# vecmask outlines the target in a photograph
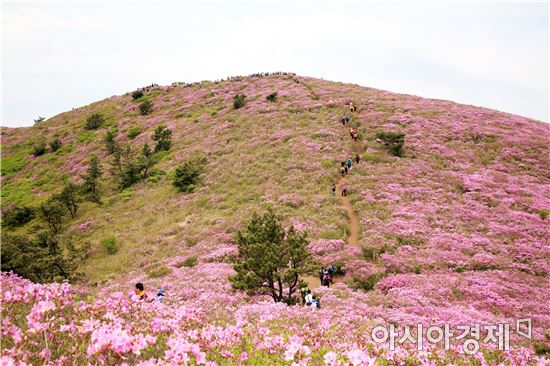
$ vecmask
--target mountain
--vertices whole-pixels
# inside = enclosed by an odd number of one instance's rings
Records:
[[[513,334],[511,353],[485,352],[485,361],[519,364],[542,362],[532,351],[548,352],[550,316],[549,289],[550,254],[548,213],[550,209],[549,126],[541,122],[488,109],[283,73],[265,76],[237,77],[225,81],[146,87],[143,96],[134,101],[131,93],[115,96],[59,115],[28,128],[2,128],[2,211],[15,207],[37,207],[69,182],[80,184],[93,155],[98,155],[104,173],[100,179],[101,203],[81,202],[75,218],[64,217],[60,238],[85,252],[79,265],[85,276],[74,288],[32,284],[14,276],[2,275],[4,301],[19,304],[25,293],[47,309],[35,316],[45,316],[55,308],[83,306],[90,313],[66,316],[76,324],[68,333],[82,336],[88,354],[98,364],[106,357],[127,357],[131,365],[155,357],[154,363],[177,362],[188,356],[198,363],[203,356],[218,363],[287,364],[283,359],[332,364],[344,359],[356,365],[415,357],[411,364],[479,362],[463,354],[431,349],[430,361],[410,347],[392,352],[365,337],[375,324],[480,325],[510,323],[515,330],[516,319],[531,318],[533,330],[532,340]],[[297,306],[289,307],[232,291],[227,277],[233,273],[231,258],[236,255],[235,232],[257,212],[261,212],[272,206],[286,224],[308,233],[309,247],[319,264],[335,263],[345,274],[334,287],[316,289],[323,307],[315,312]],[[171,149],[156,154],[156,163],[145,178],[121,190],[114,156],[107,151],[105,137],[109,130],[123,149],[122,160],[139,154],[145,143],[154,148],[153,131],[162,124],[172,131]],[[130,304],[118,291],[127,292],[139,280],[150,289],[165,288],[173,305],[149,311],[146,304]],[[178,191],[171,183],[176,167],[192,158],[200,162],[201,181],[191,194]],[[97,297],[95,305],[60,304],[57,300],[74,291],[84,291]],[[396,157],[381,132],[404,133],[403,152]],[[25,225],[3,231],[30,236],[46,224],[37,216]],[[137,331],[123,309],[131,309],[149,321]],[[343,179],[340,175],[340,163],[358,154],[360,160]],[[35,157],[34,149],[57,138],[62,146]],[[87,118],[98,112],[105,118],[99,129],[85,129]],[[130,348],[115,349],[109,337],[125,333]],[[236,110],[232,101],[237,92],[246,95],[246,104]],[[152,113],[143,116],[139,106],[146,100],[152,102]],[[12,357],[40,362],[25,349]],[[349,128],[358,128],[358,142],[351,141]],[[115,312],[107,323],[91,320]],[[352,112],[343,103],[350,98],[358,110]],[[350,123],[343,126],[340,119],[349,112]],[[44,291],[56,302],[45,305]],[[272,92],[278,92],[275,102],[265,99]],[[146,350],[140,355],[132,352],[133,347]],[[307,280],[315,288],[316,274]],[[337,196],[330,189],[338,182]],[[498,344],[481,345],[493,350]],[[349,195],[340,197],[343,186]],[[118,249],[110,252],[109,241]],[[63,353],[52,351],[51,359]]]

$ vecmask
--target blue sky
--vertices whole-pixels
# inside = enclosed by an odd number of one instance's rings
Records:
[[[207,1],[117,2],[45,1],[4,1],[2,12],[2,114],[0,124],[4,126],[30,126],[38,116],[47,117],[152,83],[169,84],[175,81],[196,81],[261,71],[292,71],[299,74],[352,83],[398,92],[492,108],[545,121],[549,120],[548,23],[549,2],[523,2],[309,1]]]

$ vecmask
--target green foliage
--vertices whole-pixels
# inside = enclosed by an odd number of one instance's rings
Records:
[[[43,155],[46,151],[46,143],[43,141],[42,141],[35,143],[33,146],[33,155],[35,156],[39,156]]]
[[[403,149],[405,134],[400,132],[378,132],[375,136],[383,142],[386,148],[391,154],[395,156],[402,157],[403,153]]]
[[[164,151],[168,151],[171,147],[171,143],[172,131],[164,125],[159,125],[155,130],[154,134],[152,137],[153,140],[158,142],[157,143],[154,149],[155,152]]]
[[[543,220],[550,215],[550,210],[542,209],[537,211],[539,215]]]
[[[267,101],[274,102],[277,100],[278,92],[276,91],[271,93],[266,97],[266,99]]]
[[[139,106],[140,114],[143,115],[148,115],[152,113],[153,109],[153,104],[151,101],[147,100],[145,101],[143,101]]]
[[[33,208],[26,206],[20,207],[16,206],[5,211],[2,215],[2,226],[11,227],[18,227],[23,225],[27,223],[32,220],[35,216],[35,212]]]
[[[367,277],[366,279],[362,279],[355,277],[352,278],[351,284],[350,284],[353,289],[361,289],[365,291],[369,291],[373,290],[377,282],[384,278],[386,274],[384,273],[377,273]]]
[[[92,202],[100,203],[99,181],[98,181],[102,174],[103,174],[98,157],[94,155],[91,160],[90,166],[88,168],[84,177],[83,176],[84,182],[82,188],[82,192],[87,195]]]
[[[275,214],[271,209],[261,216],[255,214],[244,230],[239,230],[237,234],[237,242],[239,253],[234,264],[234,269],[238,273],[230,278],[234,288],[245,290],[250,294],[259,293],[270,294],[275,302],[291,303],[294,299],[294,293],[303,283],[299,282],[299,277],[307,273],[307,262],[310,257],[307,246],[306,234],[297,232],[292,225],[286,232]]]
[[[98,113],[93,113],[93,114],[89,116],[86,120],[85,128],[88,130],[93,130],[98,128],[102,126],[105,121],[105,119],[102,114]]]
[[[183,192],[189,193],[193,192],[196,187],[201,181],[200,172],[201,174],[201,167],[206,163],[206,159],[202,157],[196,157],[192,159],[185,162],[181,165],[177,167],[174,174],[173,185]]]
[[[156,158],[147,144],[145,144],[140,155],[136,157],[127,156],[127,162],[123,165],[119,174],[119,188],[124,189],[129,187],[141,180],[147,177],[149,169],[156,163]]]
[[[234,109],[238,109],[242,107],[246,104],[246,96],[247,95],[238,93],[234,96],[233,101],[233,103]]]
[[[65,215],[65,208],[62,203],[52,197],[43,203],[39,207],[39,214],[42,219],[47,222],[49,228],[52,233],[55,234],[59,233],[61,231],[62,223],[63,216]]]
[[[72,183],[67,183],[64,187],[62,191],[58,194],[54,196],[55,199],[62,203],[69,212],[72,218],[74,218],[76,214],[78,208],[78,204],[80,200],[79,196],[80,188],[76,185]]]
[[[160,266],[160,267],[148,271],[147,273],[149,277],[153,278],[162,277],[167,275],[171,273],[172,271],[171,269],[164,266]]]
[[[536,354],[541,356],[546,355],[550,355],[550,347],[547,345],[541,342],[539,343],[535,343],[534,348]]]
[[[110,236],[112,237],[108,237],[101,240],[101,246],[105,252],[109,255],[112,255],[117,253],[119,249],[119,247],[116,241],[116,237]]]
[[[58,138],[55,139],[49,143],[51,151],[54,152],[60,149],[62,146],[61,140]]]
[[[176,264],[176,267],[180,268],[183,267],[193,267],[197,265],[198,261],[197,257],[196,256],[192,256],[185,259],[185,260],[181,262]]]
[[[137,90],[132,93],[132,98],[134,101],[140,99],[144,95],[143,91],[139,90]]]
[[[12,271],[23,277],[27,278],[35,282],[59,282],[65,279],[71,280],[76,279],[81,275],[77,272],[78,257],[80,253],[68,244],[63,246],[55,235],[48,233],[39,233],[35,239],[25,236],[2,234],[2,251],[0,251],[0,259],[3,271]]]
[[[117,142],[114,140],[116,136],[116,134],[115,130],[108,130],[104,138],[105,145],[107,150],[110,154],[114,154],[116,149],[119,148]]]
[[[135,126],[137,127],[132,127],[127,134],[128,138],[133,139],[138,136],[141,132],[139,127]]]
[[[28,152],[24,153],[23,152],[9,156],[4,156],[4,152],[2,152],[1,161],[1,175],[6,178],[11,176],[11,175],[16,173],[24,167],[28,162],[28,157],[27,159]]]
[[[366,247],[362,247],[362,254],[363,256],[366,260],[375,261],[379,260],[381,255],[382,254],[386,252],[386,248],[384,247],[364,246]]]

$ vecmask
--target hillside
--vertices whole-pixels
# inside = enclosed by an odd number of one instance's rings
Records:
[[[295,349],[291,359],[331,364],[332,354],[364,365],[376,358],[390,362],[416,357],[412,364],[463,362],[457,349],[446,353],[434,350],[424,359],[411,348],[387,352],[366,339],[367,330],[380,323],[412,324],[514,324],[517,318],[532,318],[533,340],[512,336],[512,354],[485,354],[489,364],[501,361],[511,364],[537,363],[532,349],[549,343],[550,312],[548,275],[550,271],[549,223],[550,197],[549,126],[541,122],[492,110],[294,75],[277,75],[262,77],[240,77],[225,81],[151,88],[136,102],[130,92],[66,112],[28,128],[2,129],[2,210],[14,206],[37,206],[69,181],[80,183],[94,153],[99,156],[104,173],[101,179],[101,204],[82,202],[75,218],[65,218],[61,238],[79,247],[90,246],[80,266],[85,275],[78,288],[97,297],[95,314],[127,311],[128,306],[160,323],[135,330],[129,318],[111,323],[128,330],[174,340],[128,360],[131,364],[165,355],[162,347],[188,349],[174,343],[178,337],[199,345],[210,361],[233,363],[245,352],[258,364],[286,364],[283,354]],[[316,289],[324,307],[316,313],[297,307],[273,304],[232,291],[227,276],[233,272],[230,260],[236,253],[235,232],[255,211],[260,212],[271,205],[287,224],[309,233],[310,249],[320,264],[337,263],[345,271],[342,284]],[[161,123],[172,130],[172,149],[161,154],[149,177],[121,191],[112,172],[113,158],[104,146],[106,131],[116,129],[116,141],[138,153],[145,142],[153,147],[152,134]],[[164,287],[178,309],[163,307],[151,314],[139,304],[128,305],[124,296],[107,300],[114,291],[126,292],[139,280],[152,289]],[[203,181],[192,194],[181,193],[171,184],[175,166],[198,154],[207,158],[201,168]],[[392,156],[377,138],[378,131],[405,133],[403,157]],[[3,301],[17,303],[22,300],[13,295],[22,280],[3,275]],[[32,148],[41,141],[49,142],[59,137],[61,149],[35,157]],[[361,160],[341,182],[340,163],[358,152]],[[29,235],[45,224],[37,218],[8,232]],[[105,123],[97,130],[85,130],[86,119],[95,112],[105,116]],[[350,113],[350,125],[341,126],[340,120],[347,110],[342,101],[350,97],[359,110]],[[119,251],[108,255],[100,241],[114,235]],[[145,99],[153,102],[153,113],[141,116],[138,105]],[[244,92],[247,102],[242,108],[233,109],[233,95]],[[61,298],[59,288],[29,291],[37,302],[48,290]],[[359,130],[359,141],[353,144],[348,132],[351,125]],[[74,328],[75,335],[99,331],[99,322],[86,333]],[[348,202],[339,195],[342,184],[348,189]],[[184,261],[196,256],[197,264],[187,268]],[[276,102],[266,100],[267,94],[278,91]],[[331,195],[332,184],[339,182],[337,196]],[[191,334],[194,328],[203,329],[198,337]],[[87,314],[74,317],[83,322]],[[165,356],[164,361],[182,362]]]

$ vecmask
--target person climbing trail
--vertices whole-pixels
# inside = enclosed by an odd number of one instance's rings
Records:
[[[329,274],[327,270],[326,269],[323,275],[322,281],[322,285],[328,287],[330,286],[330,278]]]
[[[346,164],[349,170],[351,168],[352,164],[352,160],[350,157],[346,162]]]
[[[355,158],[356,164],[358,164],[360,160],[360,158],[359,154],[356,154]]]
[[[341,121],[343,126],[345,125],[347,121],[346,122],[346,117],[344,117],[346,116],[342,117]]]
[[[358,133],[357,129],[355,129],[353,134],[352,137],[353,140],[356,141],[358,140]]]
[[[345,175],[347,175],[349,170],[348,166],[346,165],[345,164],[344,169]]]
[[[328,267],[328,272],[331,279],[331,283],[332,282],[335,270],[334,266],[331,263]]]
[[[346,189],[343,185],[342,189],[341,196],[347,196],[347,187]]]
[[[305,286],[300,289],[301,295],[302,304],[305,305],[307,304],[306,299],[307,293],[308,295],[309,288],[306,286]]]
[[[322,283],[325,270],[325,268],[326,267],[322,266],[319,272],[319,278],[321,282]]]
[[[344,177],[347,172],[346,166],[342,165],[340,169],[342,177]]]
[[[333,184],[332,191],[332,195],[335,196],[336,190],[336,186],[337,185]]]

